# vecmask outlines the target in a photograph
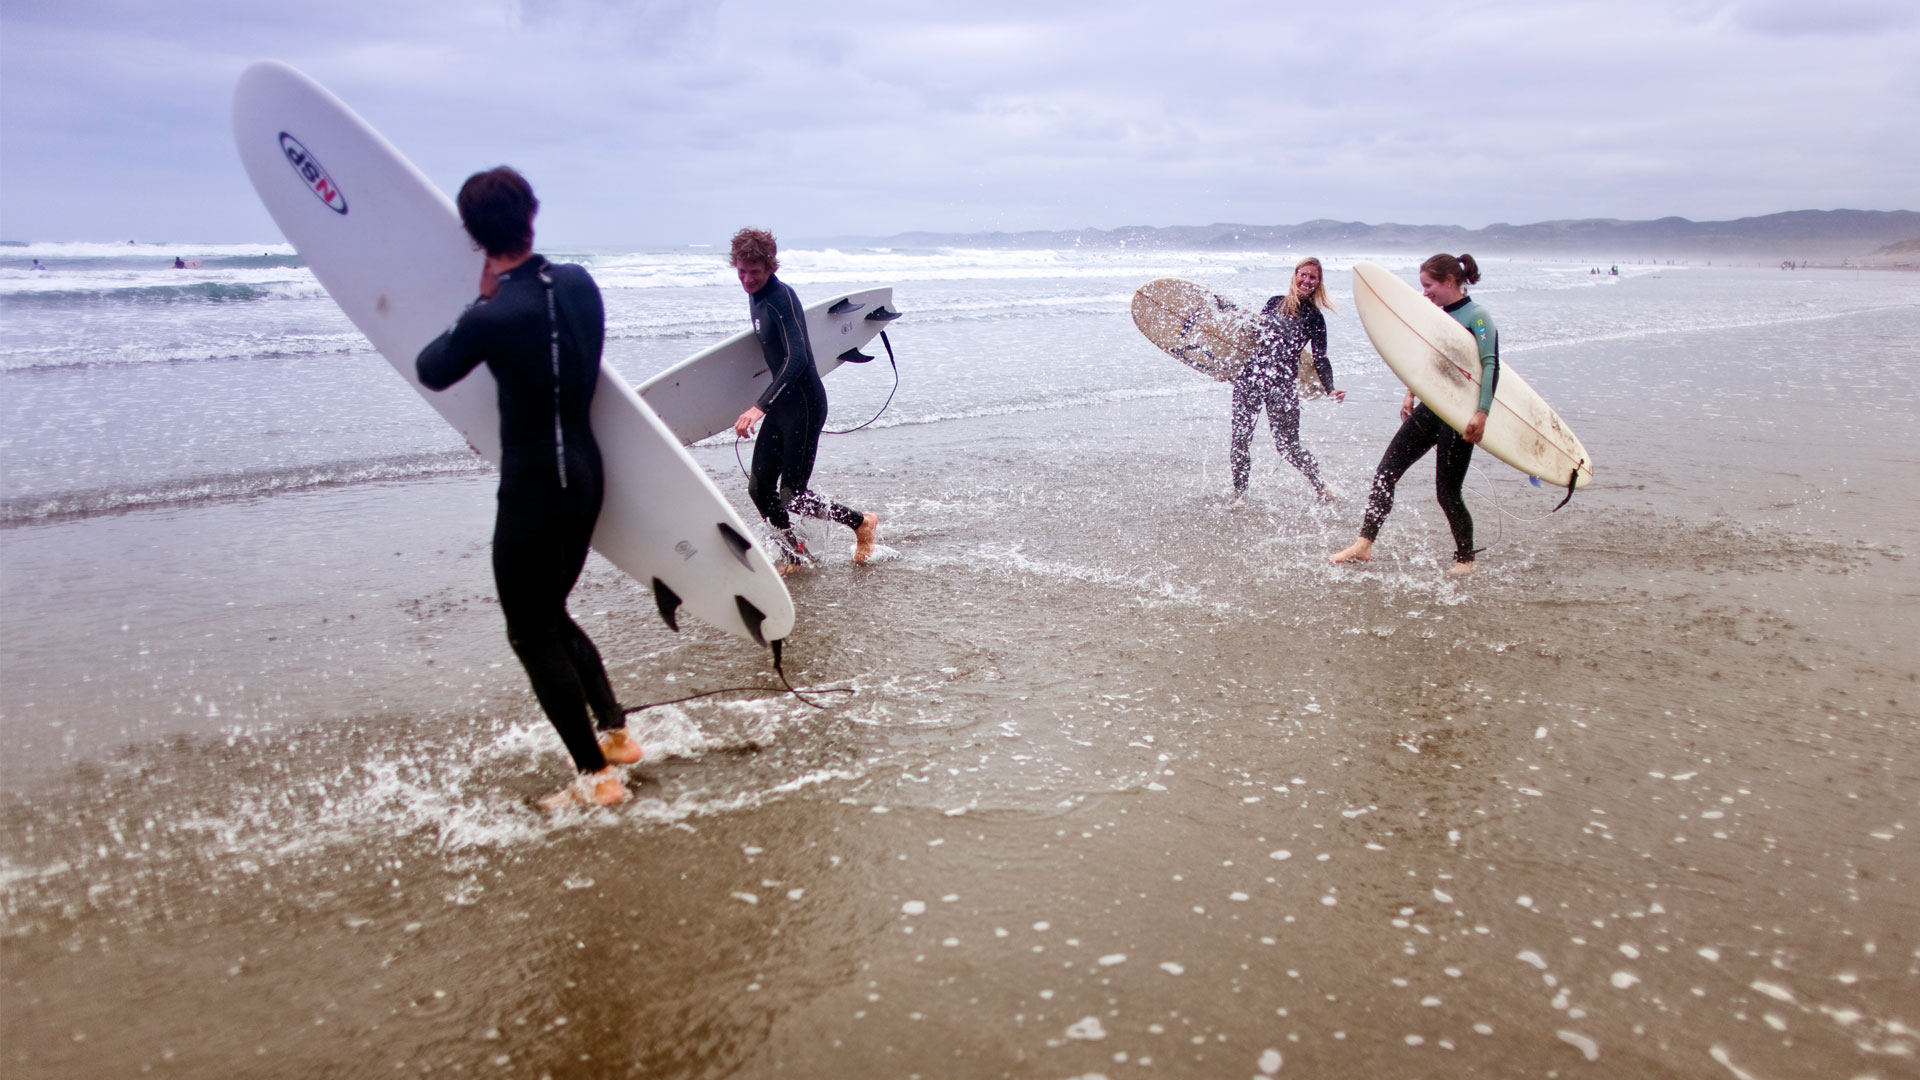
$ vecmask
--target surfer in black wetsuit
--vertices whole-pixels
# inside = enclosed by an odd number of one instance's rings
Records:
[[[755,424],[765,419],[753,452],[748,496],[775,531],[781,574],[789,573],[811,559],[802,541],[792,532],[790,512],[835,521],[855,531],[854,563],[862,564],[872,555],[877,534],[877,516],[831,502],[808,488],[828,405],[825,388],[816,368],[806,328],[804,310],[795,291],[775,276],[778,266],[777,245],[771,233],[761,229],[743,228],[732,237],[729,260],[750,300],[750,313],[771,380],[756,402],[738,417],[734,430],[739,438],[751,437]]]
[[[603,496],[602,460],[588,420],[604,342],[604,309],[598,288],[584,267],[552,264],[532,250],[532,220],[539,203],[522,175],[504,166],[468,177],[456,200],[464,226],[487,256],[476,301],[417,357],[419,382],[433,391],[446,390],[484,362],[497,381],[502,455],[491,560],[510,644],[528,673],[537,699],[559,733],[580,773],[579,781],[542,801],[550,809],[575,801],[608,806],[628,795],[614,766],[639,761],[642,749],[631,738],[595,645],[566,612],[566,599],[584,564]]]
[[[1310,256],[1296,265],[1287,295],[1269,298],[1260,318],[1260,352],[1233,382],[1230,469],[1234,492],[1230,507],[1243,507],[1250,474],[1250,442],[1259,412],[1265,408],[1278,453],[1304,475],[1322,501],[1331,501],[1334,495],[1319,477],[1317,462],[1299,440],[1298,366],[1302,350],[1310,348],[1317,379],[1324,392],[1340,402],[1346,392],[1334,389],[1323,311],[1333,308],[1323,283],[1321,262]]]

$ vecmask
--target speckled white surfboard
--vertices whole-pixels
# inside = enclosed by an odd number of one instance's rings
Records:
[[[246,69],[235,90],[233,120],[240,155],[259,198],[321,284],[382,355],[482,455],[497,465],[500,455],[496,384],[484,365],[445,393],[426,392],[417,382],[414,358],[476,298],[483,258],[463,230],[452,202],[380,135],[322,86],[285,64],[264,60]],[[755,641],[784,639],[793,628],[794,608],[781,578],[742,521],[669,430],[620,375],[603,365],[590,416],[604,462],[605,497],[593,540],[593,548],[652,591],[670,625],[679,606],[706,622]]]
[[[1480,392],[1480,356],[1472,334],[1412,286],[1376,264],[1360,260],[1352,268],[1356,311],[1376,350],[1401,381],[1442,420],[1459,431],[1476,411]],[[1593,478],[1593,459],[1567,424],[1502,357],[1493,403],[1479,447],[1502,461],[1552,486],[1584,488]]]

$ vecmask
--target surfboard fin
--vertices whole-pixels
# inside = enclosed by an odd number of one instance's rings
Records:
[[[754,641],[763,645],[768,644],[760,631],[765,619],[765,614],[744,597],[736,594],[736,604],[740,615]]]
[[[865,305],[853,302],[849,296],[840,300],[828,309],[829,315],[838,315],[858,310]]]
[[[681,598],[659,578],[655,576],[652,580],[652,587],[660,615],[670,630],[678,632],[676,613],[682,602]]]
[[[750,570],[754,568],[746,555],[752,546],[751,542],[726,523],[716,523],[719,530],[731,551],[738,560]]]
[[[837,358],[840,362],[857,364],[871,362],[875,357],[860,352],[858,348],[852,348],[841,354]]]
[[[1554,508],[1554,512],[1563,507],[1570,501],[1574,493],[1579,473],[1579,468],[1587,463],[1582,459],[1570,472],[1566,487],[1566,496]]]
[[[899,318],[901,313],[890,310],[883,305],[866,315],[866,320],[885,323]]]

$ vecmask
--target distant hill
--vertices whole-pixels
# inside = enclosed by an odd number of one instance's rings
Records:
[[[1498,223],[1479,230],[1447,225],[1372,224],[1321,219],[1293,225],[1247,225],[1223,223],[1209,225],[964,234],[911,232],[884,238],[838,238],[831,242],[899,247],[1090,248],[1144,247],[1178,249],[1350,252],[1416,250],[1569,255],[1605,259],[1635,255],[1746,256],[1826,259],[1857,255],[1920,238],[1920,212],[1839,210],[1803,210],[1727,221],[1697,222],[1675,216],[1646,222],[1611,219],[1560,220],[1521,225]]]

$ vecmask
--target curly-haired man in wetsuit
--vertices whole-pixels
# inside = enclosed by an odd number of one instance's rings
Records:
[[[756,508],[775,529],[783,575],[801,566],[809,558],[803,543],[792,533],[790,512],[835,521],[855,531],[854,563],[864,563],[873,554],[878,517],[831,502],[808,488],[828,405],[825,387],[816,368],[807,333],[804,310],[795,291],[774,275],[778,268],[777,245],[769,231],[744,227],[731,238],[730,262],[750,300],[751,317],[766,360],[770,382],[757,401],[737,418],[734,431],[741,438],[751,437],[755,424],[765,419],[753,453],[748,492]]]

